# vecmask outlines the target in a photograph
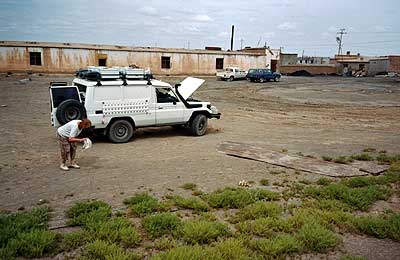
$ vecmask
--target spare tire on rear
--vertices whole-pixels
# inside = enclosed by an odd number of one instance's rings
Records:
[[[60,124],[63,125],[73,120],[77,120],[82,119],[86,117],[86,111],[83,105],[83,104],[76,100],[72,99],[68,99],[60,103],[57,109],[56,113],[56,117]]]

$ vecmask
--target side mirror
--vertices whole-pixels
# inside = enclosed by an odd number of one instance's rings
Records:
[[[175,101],[173,101],[173,105],[176,105],[178,103]]]

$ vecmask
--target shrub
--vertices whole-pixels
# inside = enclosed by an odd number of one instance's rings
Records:
[[[213,256],[209,259],[233,260],[249,260],[254,259],[251,252],[246,246],[244,241],[240,239],[232,238],[230,238],[223,241],[216,243],[214,247],[210,250],[210,255]]]
[[[338,157],[333,160],[333,162],[342,164],[346,164],[353,161],[351,158],[347,158],[346,156],[340,156]]]
[[[269,184],[269,180],[267,179],[261,179],[260,182],[260,184],[264,186],[268,186]]]
[[[192,209],[195,211],[199,212],[204,211],[208,211],[209,208],[208,207],[207,203],[202,200],[201,199],[196,197],[186,198],[179,196],[175,196],[174,195],[173,200],[176,206],[187,209]]]
[[[146,216],[146,217],[142,219],[142,225],[151,238],[156,238],[166,234],[170,234],[177,230],[181,225],[182,224],[180,219],[174,214],[170,213],[159,213],[150,216]]]
[[[362,161],[373,161],[374,159],[374,157],[373,157],[367,153],[361,153],[363,154],[353,155],[351,157],[352,159]]]
[[[12,214],[0,214],[0,248],[4,248],[10,240],[16,237],[20,233],[29,232],[33,230],[43,230],[47,228],[49,216],[48,217],[49,209],[47,208],[36,208],[29,212],[20,213]]]
[[[316,183],[317,184],[322,186],[326,186],[330,184],[332,181],[330,179],[323,177],[322,177],[318,179]]]
[[[261,189],[252,189],[248,190],[241,188],[226,188],[222,190],[218,190],[206,196],[205,197],[211,207],[218,208],[241,208],[256,201],[261,200],[276,200],[280,197],[277,193]]]
[[[10,241],[7,247],[11,249],[17,255],[23,256],[29,258],[33,258],[42,257],[49,254],[55,253],[57,246],[57,238],[58,238],[57,234],[49,231],[43,230],[33,230],[26,233],[19,233],[16,238]]]
[[[91,222],[86,225],[85,229],[92,239],[97,239],[112,243],[121,243],[127,246],[135,246],[139,244],[141,240],[140,236],[137,230],[133,227],[131,222],[125,218],[120,217],[116,218],[101,222]]]
[[[130,198],[124,200],[124,203],[128,205],[131,211],[135,216],[142,217],[149,214],[157,211],[161,211],[165,210],[165,205],[161,204],[157,199],[147,193],[139,193],[134,196]]]
[[[390,215],[372,216],[362,216],[354,217],[351,223],[353,228],[362,233],[379,238],[389,238],[400,242],[400,214],[388,214]]]
[[[166,250],[177,247],[177,242],[175,239],[166,236],[161,238],[156,241],[155,242],[155,248],[159,250]]]
[[[312,251],[321,252],[328,248],[336,246],[341,240],[341,238],[329,230],[319,224],[310,222],[312,223],[307,223],[302,226],[299,230],[298,237],[303,243],[306,248]]]
[[[217,219],[215,215],[213,213],[209,212],[202,212],[198,215],[200,216],[196,219],[201,220],[212,221],[216,221]]]
[[[99,240],[95,240],[87,245],[85,249],[83,254],[86,258],[84,259],[91,260],[138,260],[142,258],[141,256],[131,252],[125,252],[122,248],[115,244],[111,244],[104,241]]]
[[[230,233],[229,228],[225,225],[221,223],[217,222],[212,222],[201,220],[194,220],[190,221],[186,221],[183,226],[179,233],[185,242],[192,244],[197,244],[195,243],[204,244],[209,243],[216,240],[219,237],[228,235]]]
[[[77,226],[84,225],[89,222],[98,222],[102,221],[107,220],[111,217],[111,207],[103,201],[88,201],[86,202],[78,202],[66,211],[66,214],[69,219],[67,222],[68,225],[73,226]]]
[[[379,163],[386,164],[384,163],[389,164],[393,163],[398,162],[400,161],[400,154],[391,156],[386,154],[387,153],[379,153],[379,154],[376,158],[376,159]]]
[[[322,159],[325,161],[329,161],[329,162],[333,160],[333,158],[329,156],[322,156]]]
[[[254,240],[250,242],[251,247],[263,254],[266,257],[271,259],[276,258],[280,256],[287,255],[298,252],[302,249],[302,242],[297,239],[293,236],[288,234],[281,234],[276,236],[269,239],[264,239]]]
[[[304,190],[304,194],[315,198],[332,199],[340,200],[345,203],[354,208],[362,210],[366,210],[376,201],[382,199],[387,199],[388,195],[390,194],[389,190],[379,187],[375,185],[365,187],[355,188],[350,188],[345,185],[341,184],[331,184],[327,186],[323,187],[311,187]]]
[[[197,187],[197,185],[193,183],[186,183],[181,186],[181,187],[186,190],[190,190],[194,191]]]
[[[239,232],[242,233],[260,236],[263,237],[267,237],[279,232],[291,232],[293,228],[293,224],[286,220],[279,218],[268,217],[266,218],[261,218],[254,220],[250,221],[250,220],[238,223],[236,226]]]
[[[81,246],[90,240],[90,234],[85,231],[80,231],[78,232],[68,233],[64,235],[62,243],[62,246],[63,250],[67,251],[77,248]]]
[[[279,216],[282,212],[282,208],[279,204],[272,202],[256,201],[258,202],[256,202],[245,207],[239,210],[236,215],[233,219],[233,222],[244,221],[244,220],[255,219],[265,217],[275,217]]]
[[[162,252],[156,255],[151,259],[153,260],[203,260],[210,259],[208,251],[203,249],[201,246],[196,245],[194,246],[180,246],[172,249],[166,252]]]

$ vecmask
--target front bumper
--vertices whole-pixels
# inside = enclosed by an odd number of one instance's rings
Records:
[[[210,114],[210,118],[215,118],[220,119],[221,115],[221,113],[212,113],[214,114]]]

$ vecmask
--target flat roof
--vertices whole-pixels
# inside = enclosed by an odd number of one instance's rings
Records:
[[[96,44],[74,43],[47,42],[26,41],[0,41],[0,47],[25,47],[48,48],[78,49],[98,50],[115,51],[147,52],[158,52],[181,53],[204,54],[234,55],[257,56],[265,56],[265,54],[251,53],[236,51],[211,50],[199,49],[168,48],[152,47],[139,47],[116,45]]]

